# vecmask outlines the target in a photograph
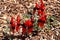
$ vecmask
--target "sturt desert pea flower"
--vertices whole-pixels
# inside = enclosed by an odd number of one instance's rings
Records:
[[[39,7],[38,14],[39,15],[44,15],[44,11],[45,9],[44,4],[42,0],[40,0],[41,3]]]
[[[45,10],[45,8],[44,4],[42,0],[40,0],[41,3],[39,7],[40,10],[43,11]]]
[[[33,11],[33,13],[34,15],[37,9],[38,11],[38,15],[41,15],[39,14],[43,15],[45,13],[43,13],[45,9],[44,4],[42,0],[39,1],[41,2],[40,6],[36,3],[35,7]]]
[[[17,32],[20,28],[20,16],[18,14],[17,18],[17,22],[16,29]]]
[[[20,16],[18,14],[17,19],[17,26],[20,26]]]
[[[41,10],[38,10],[38,15],[44,15],[44,11],[43,13]]]
[[[44,24],[46,21],[46,15],[41,15],[43,16],[39,17],[38,21],[38,25],[40,28],[44,28]]]
[[[29,27],[33,25],[31,21],[32,20],[26,20],[25,24],[24,22],[25,26]]]
[[[22,34],[26,34],[26,27],[23,23],[22,30]]]
[[[38,9],[39,7],[39,6],[36,2],[35,8]]]
[[[44,4],[43,1],[44,0],[40,0],[41,4]]]
[[[11,17],[11,22],[10,20],[11,28],[11,29],[14,34],[15,26],[14,17]]]
[[[32,24],[31,20],[26,20],[25,24],[24,22],[23,30],[23,34],[27,33],[25,32],[31,33],[33,29],[32,26],[33,28],[33,22]],[[26,29],[27,28],[29,29]]]
[[[36,2],[35,8],[33,10],[33,14],[35,14],[36,10],[39,9],[39,6]]]

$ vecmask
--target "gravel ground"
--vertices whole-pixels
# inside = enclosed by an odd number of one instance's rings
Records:
[[[35,3],[38,2],[39,3],[39,0],[0,0],[0,40],[4,39],[5,40],[7,39],[8,40],[9,39],[9,40],[13,38],[10,38],[10,37],[12,33],[11,33],[11,31],[8,30],[10,30],[8,26],[10,26],[10,24],[9,23],[8,24],[6,20],[8,18],[9,22],[11,17],[11,16],[14,16],[15,17],[15,20],[18,14],[21,16],[21,19],[23,19],[23,15],[28,14],[28,11],[31,11],[32,13]],[[60,0],[43,0],[44,3],[45,5],[45,12],[47,14],[47,16],[51,16],[54,15],[56,18],[55,20],[57,20],[57,23],[58,25],[55,27],[52,26],[51,29],[45,28],[42,31],[39,31],[37,35],[33,36],[29,35],[29,37],[26,37],[26,38],[24,36],[25,40],[60,40]],[[18,40],[18,37],[14,37],[14,40]],[[8,28],[7,30],[7,34],[3,33],[6,32],[6,31],[3,30],[6,30],[6,28]],[[23,37],[20,36],[21,38],[19,40],[24,40]],[[18,33],[19,35],[21,35],[21,33]],[[17,33],[15,33],[17,35]],[[5,34],[5,35],[4,34]],[[6,36],[7,35],[7,36]],[[6,38],[5,37],[6,37]],[[4,38],[5,38],[5,39]]]

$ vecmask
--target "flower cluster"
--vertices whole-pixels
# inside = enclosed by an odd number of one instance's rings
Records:
[[[32,32],[34,28],[33,29],[34,25],[37,25],[37,27],[42,28],[44,28],[44,23],[45,25],[47,15],[44,13],[45,8],[44,5],[43,1],[41,0],[40,0],[41,4],[39,6],[36,2],[35,8],[34,6],[33,12],[29,19],[28,19],[24,22],[23,23],[23,24],[20,23],[21,19],[20,21],[20,16],[18,14],[17,19],[17,21],[15,25],[14,19],[15,18],[11,17],[11,22],[10,20],[11,26],[11,28],[14,34],[14,32],[15,28],[17,32],[20,28],[19,28],[21,24],[22,28],[22,33],[24,34],[28,33],[32,33]],[[37,22],[38,23],[34,24],[35,20],[35,17],[33,16],[37,15],[36,18],[38,15]],[[37,11],[38,11],[38,14],[34,13]]]

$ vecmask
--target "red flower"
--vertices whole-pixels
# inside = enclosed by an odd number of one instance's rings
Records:
[[[33,25],[31,21],[32,20],[28,20],[24,23],[26,27],[29,27]]]
[[[35,8],[39,8],[39,6],[36,2]]]
[[[28,33],[31,33],[33,29],[34,28],[29,28],[28,31]]]
[[[11,23],[15,22],[14,21],[14,18],[12,16],[10,22]]]
[[[16,26],[16,31],[18,32],[20,28],[20,26]]]
[[[20,23],[20,16],[18,14],[17,19],[17,24],[19,27]]]
[[[10,20],[12,32],[14,33],[15,26],[14,19],[15,18],[11,17],[11,22]]]
[[[44,1],[40,0],[41,4],[43,4],[43,2]]]
[[[44,28],[44,23],[40,22],[38,22],[38,25],[40,28]]]
[[[10,20],[11,26],[11,27],[15,27],[14,19],[15,18],[11,17],[11,22]]]
[[[44,11],[45,9],[44,4],[42,0],[40,0],[41,4],[39,8],[40,9]]]
[[[44,26],[45,21],[46,23],[46,15],[41,15],[43,16],[39,17],[38,22],[38,26],[41,28],[45,27]]]
[[[41,10],[38,10],[38,15],[44,15],[44,11],[43,13]]]
[[[26,28],[23,27],[22,29],[22,33],[25,34],[26,32]]]
[[[17,23],[16,30],[17,32],[20,28],[20,16],[18,14],[17,19]]]
[[[24,24],[25,27],[23,27],[23,33],[24,35],[28,29],[28,32],[29,33],[31,33],[33,29],[32,27],[33,25],[31,21],[32,20],[27,20]],[[27,29],[25,28],[29,28]]]
[[[32,26],[30,29],[29,27],[27,31],[27,29],[23,27],[22,30],[24,35],[26,32],[31,33],[33,30]]]
[[[41,4],[39,8],[42,12],[43,11],[45,10],[44,4]]]
[[[37,8],[39,8],[39,4],[38,6],[37,2],[33,11],[33,14],[35,14]]]
[[[37,9],[38,11],[38,15],[41,15],[39,14],[43,15],[44,13],[43,12],[45,9],[44,4],[42,0],[40,0],[41,4],[40,7],[36,2],[35,8],[33,12],[34,15]]]

